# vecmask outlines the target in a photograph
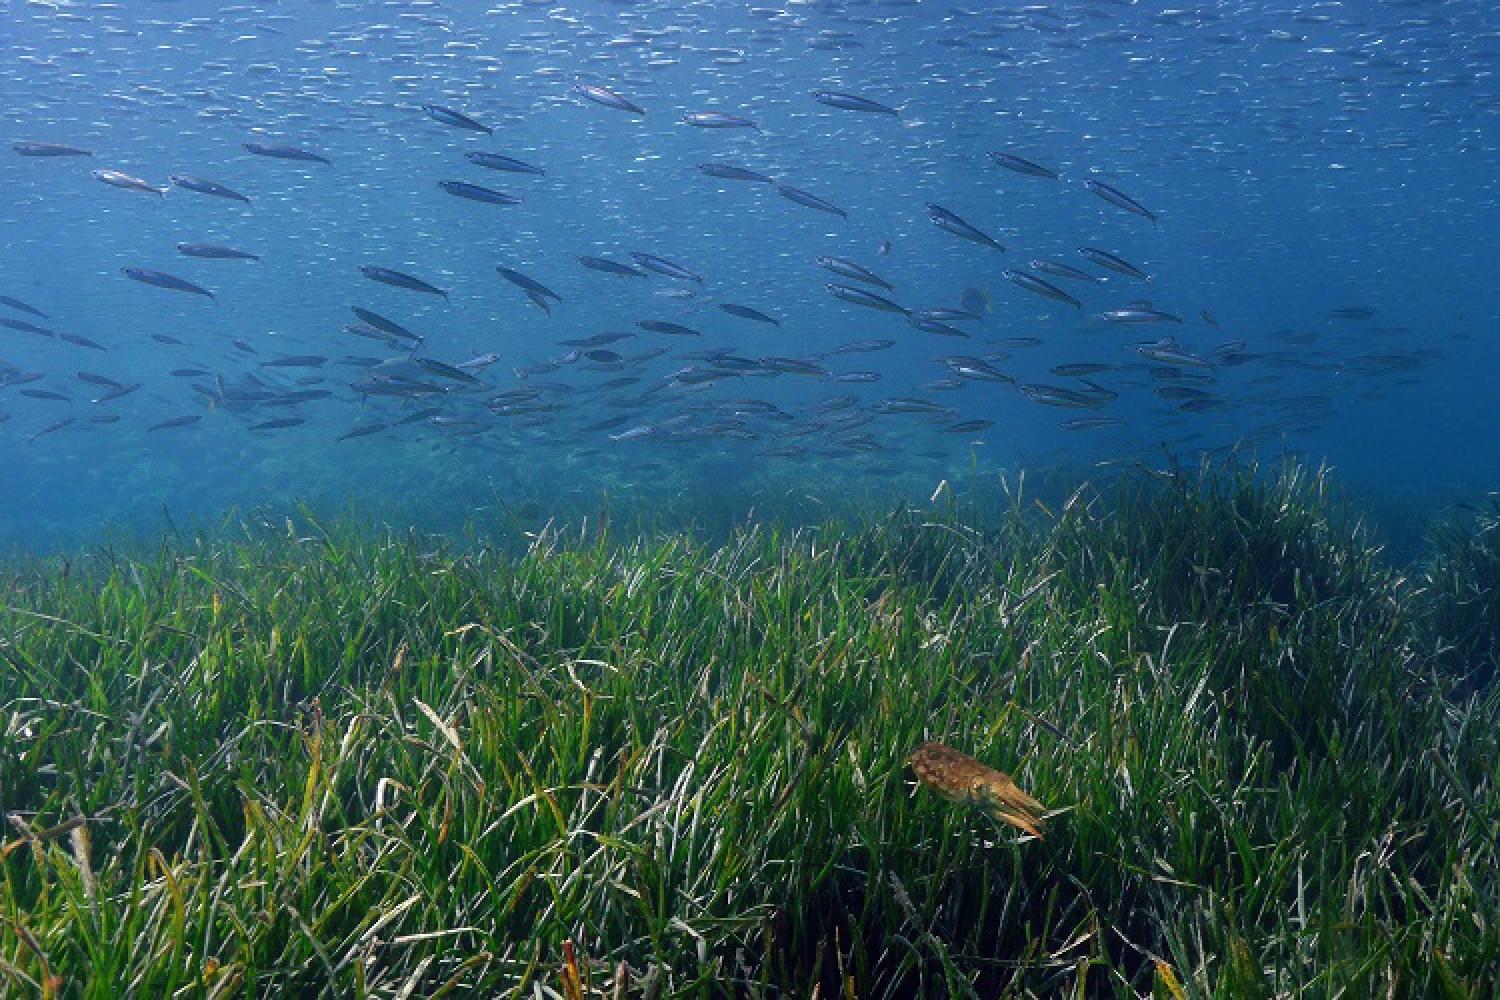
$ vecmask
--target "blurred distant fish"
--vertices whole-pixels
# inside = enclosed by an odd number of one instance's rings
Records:
[[[272,418],[252,425],[251,430],[260,431],[289,428],[305,423],[305,418],[297,417]]]
[[[242,147],[245,151],[258,156],[292,161],[321,163],[326,164],[331,162],[323,156],[313,152],[289,145],[254,142],[246,142]]]
[[[757,122],[745,117],[721,112],[688,112],[683,117],[683,123],[693,127],[714,129],[745,128],[759,130]]]
[[[669,335],[686,336],[702,336],[701,331],[673,322],[665,321],[648,320],[639,321],[636,325],[642,329],[652,332]]]
[[[1083,377],[1115,370],[1118,366],[1108,363],[1082,362],[1057,365],[1051,369],[1052,374],[1067,377]]]
[[[15,298],[5,295],[0,295],[0,305],[41,318],[48,318],[47,314],[24,302]]]
[[[173,185],[202,194],[238,201],[249,204],[251,199],[244,195],[219,183],[189,175],[173,174],[168,178]]]
[[[445,180],[438,182],[439,186],[450,195],[478,202],[507,206],[520,204],[520,198],[495,190],[461,181]]]
[[[528,174],[541,175],[545,174],[544,169],[514,158],[494,153],[479,151],[471,151],[465,154],[465,159],[478,166],[499,171]]]
[[[1133,306],[1106,311],[1100,315],[1108,322],[1134,324],[1166,323],[1181,324],[1183,320],[1178,316],[1148,307]]]
[[[718,162],[707,162],[699,164],[700,171],[715,178],[730,180],[774,183],[773,178],[768,175],[730,164]]]
[[[12,149],[21,156],[42,158],[49,157],[58,157],[79,156],[92,157],[92,152],[75,146],[57,143],[30,141],[21,141],[12,144]]]
[[[356,425],[337,437],[337,441],[343,441],[375,434],[387,429],[389,425],[382,421],[369,421]]]
[[[575,91],[589,100],[613,109],[640,115],[646,115],[645,109],[626,98],[604,87],[579,81],[574,87]]]
[[[384,267],[366,265],[359,268],[361,274],[366,278],[395,287],[440,296],[447,300],[450,293],[412,275]]]
[[[926,207],[931,222],[939,228],[967,240],[1003,251],[1004,247],[996,241],[952,212],[934,203],[928,203]]]
[[[258,254],[231,247],[212,244],[190,243],[177,243],[176,250],[185,256],[203,259],[226,260],[244,260],[257,261],[261,259]]]
[[[86,337],[68,332],[58,332],[58,339],[77,346],[93,350],[102,351],[109,350],[103,345]]]
[[[849,353],[866,353],[886,350],[894,347],[896,342],[890,339],[870,339],[845,343],[828,352],[828,356]]]
[[[315,368],[322,367],[327,361],[326,357],[319,355],[292,355],[261,362],[261,367],[282,368]]]
[[[56,332],[47,328],[25,321],[0,316],[0,325],[20,332],[24,332],[51,339],[57,336]]]
[[[202,415],[186,415],[170,418],[159,422],[148,427],[148,431],[157,431],[184,427],[196,424],[201,421]]]
[[[1056,180],[1060,176],[1056,171],[1015,155],[1002,152],[992,152],[988,154],[995,164],[1011,171],[1028,176]]]
[[[846,218],[848,213],[841,208],[819,197],[787,184],[781,183],[776,185],[777,192],[789,200],[801,205]]]
[[[39,438],[63,429],[73,424],[75,420],[71,415],[46,426],[30,435],[29,440],[33,442]]]
[[[1154,223],[1158,220],[1154,214],[1132,198],[1112,186],[1100,181],[1089,179],[1084,181],[1085,187],[1107,202],[1139,216],[1146,218]]]
[[[422,110],[435,120],[449,126],[462,129],[492,134],[493,129],[458,111],[439,105],[429,103],[422,105]]]
[[[587,337],[560,341],[565,346],[587,348],[597,347],[629,339],[636,338],[636,334],[628,332],[606,332]]]
[[[1101,416],[1092,416],[1072,419],[1063,422],[1059,425],[1061,429],[1071,431],[1087,430],[1110,426],[1118,426],[1124,423],[1119,417]]]
[[[214,299],[214,295],[211,291],[184,279],[163,272],[133,267],[124,267],[120,270],[126,277],[141,283],[164,289],[194,294]]]
[[[811,97],[820,103],[837,109],[873,113],[881,113],[899,117],[899,110],[860,96],[836,91],[820,90],[812,92]]]
[[[167,188],[159,188],[140,178],[129,175],[117,170],[109,169],[96,169],[91,172],[91,176],[102,182],[122,189],[156,194],[160,196],[165,194]]]
[[[976,319],[981,319],[985,313],[991,312],[991,305],[988,292],[971,287],[965,288],[960,297],[960,305],[962,309]]]
[[[1375,309],[1364,306],[1357,306],[1334,309],[1329,313],[1330,317],[1335,319],[1361,321],[1373,318],[1377,314]]]

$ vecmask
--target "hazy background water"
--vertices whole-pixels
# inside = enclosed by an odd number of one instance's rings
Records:
[[[1488,3],[1165,4],[715,3],[0,3],[4,139],[75,143],[93,159],[0,156],[0,291],[45,311],[48,319],[2,313],[97,341],[107,353],[0,327],[0,361],[46,377],[0,390],[0,544],[43,548],[188,519],[244,509],[358,510],[436,531],[502,509],[533,519],[596,510],[604,493],[617,508],[751,512],[925,498],[940,479],[1030,467],[1091,472],[1100,461],[1163,463],[1234,446],[1334,463],[1352,494],[1389,518],[1414,520],[1497,485],[1497,237],[1500,16]],[[351,426],[415,409],[353,395],[343,357],[392,354],[341,332],[358,303],[426,334],[425,354],[451,363],[496,351],[485,390],[443,404],[475,434],[419,423],[339,442]],[[1024,383],[1073,384],[1047,373],[1060,362],[1097,361],[1134,366],[1098,379],[1122,393],[1106,410],[1124,425],[1069,433],[1058,422],[1087,413],[1037,405],[1010,386],[981,381],[939,393],[920,386],[950,374],[934,357],[984,355]],[[660,389],[636,407],[620,401],[662,385],[687,351],[729,347],[745,357],[813,355],[858,338],[895,338],[895,349],[827,360],[835,371],[876,370],[881,381],[853,386],[796,376],[739,379],[699,392]],[[846,255],[881,272],[906,306],[957,305],[965,288],[985,292],[991,309],[967,340],[938,337],[830,297],[815,255]],[[1197,354],[1236,339],[1259,360],[1215,373],[1222,410],[1184,414],[1156,397],[1134,345],[1168,334]],[[879,451],[853,451],[826,433],[782,437],[819,422],[818,402],[849,392],[865,410],[892,396],[926,396],[993,427],[956,434],[911,417],[878,415],[863,429]],[[1083,311],[1028,295],[999,274],[1045,256],[1081,265],[1080,245],[1102,246],[1146,268],[1152,282],[1075,286]],[[755,437],[617,440],[582,428],[614,413],[648,426],[736,397],[774,401],[787,421],[750,421]],[[332,396],[294,408],[228,413],[167,372],[186,367],[276,379],[322,376]],[[674,353],[625,370],[642,381],[624,394],[592,388],[622,373],[572,365],[521,380],[513,370],[564,356],[560,340],[634,329],[622,354],[665,345]],[[667,298],[668,279],[615,278],[579,268],[581,253],[627,260],[630,250],[660,253],[706,276],[694,299]],[[212,178],[252,197],[250,207],[174,188],[161,198],[100,184],[93,168],[115,168],[165,187],[172,172]],[[715,181],[696,168],[711,159],[758,169],[847,209],[847,220],[794,205],[766,185]],[[923,203],[939,202],[1008,245],[1004,254],[957,239],[930,224]],[[1186,319],[1181,327],[1104,325],[1090,316],[1140,298]],[[364,280],[360,264],[398,267],[452,290],[450,303]],[[491,415],[483,400],[515,387],[542,386],[548,411],[522,419]],[[157,268],[213,288],[216,301],[143,286],[120,275],[122,266]],[[816,89],[846,90],[900,107],[900,118],[835,110],[809,98]],[[179,241],[223,242],[261,253],[260,263],[188,260],[173,249]],[[501,151],[547,168],[546,177],[497,174],[464,162],[467,150]],[[515,267],[563,295],[549,318],[494,272]],[[1156,225],[1102,202],[1079,183],[1089,176],[1114,184],[1158,213]],[[251,157],[242,142],[289,142],[327,155],[326,167]],[[471,204],[439,190],[449,178],[519,194],[516,207]],[[1061,170],[1062,182],[1023,177],[989,163],[990,150],[1013,152]],[[582,100],[576,79],[611,87],[648,109],[640,118]],[[444,127],[421,112],[425,102],[455,107],[494,127],[493,137]],[[690,129],[681,114],[706,109],[748,115],[759,131]],[[109,404],[74,374],[82,369],[143,387]],[[643,318],[685,322],[706,332],[692,342],[634,330]],[[282,354],[327,355],[323,369],[278,372],[259,365]],[[715,308],[728,300],[778,315],[780,328],[739,321]],[[1368,355],[1408,357],[1411,369],[1371,376]],[[249,426],[290,412],[307,422],[271,432]],[[195,426],[150,432],[153,423],[201,413]],[[1369,320],[1333,320],[1332,309],[1370,307]],[[31,438],[70,414],[75,424]]]

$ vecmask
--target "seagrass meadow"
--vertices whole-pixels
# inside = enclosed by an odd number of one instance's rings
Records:
[[[7,560],[0,586],[0,809],[0,993],[14,997],[698,997],[1490,997],[1500,968],[1500,799],[1493,766],[1500,757],[1500,508],[1468,511],[1434,529],[1413,559],[1389,557],[1322,472],[1291,467],[1205,471],[1081,488],[1040,503],[1016,482],[870,518],[781,531],[762,520],[717,537],[581,525],[537,531],[524,546],[448,541],[298,517],[140,545]],[[1045,808],[1037,838],[921,785],[906,759],[931,742],[998,769]]]

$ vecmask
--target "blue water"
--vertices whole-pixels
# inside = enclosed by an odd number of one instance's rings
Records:
[[[433,530],[516,511],[532,522],[617,505],[685,517],[697,503],[751,515],[794,499],[813,512],[835,503],[925,499],[942,479],[1041,468],[1091,475],[1249,453],[1333,464],[1351,494],[1378,509],[1429,513],[1497,487],[1496,350],[1500,14],[1488,3],[1162,4],[712,3],[130,3],[0,3],[3,113],[0,292],[48,314],[42,319],[0,304],[0,317],[91,340],[106,350],[0,325],[0,545],[45,547],[249,512],[358,511]],[[374,363],[411,353],[343,332],[358,304],[425,336],[418,355],[451,365],[494,352],[477,386],[432,375],[421,399],[361,395],[352,388]],[[912,310],[983,302],[983,318],[953,322],[968,338],[944,337],[830,296],[817,255],[853,258],[891,282],[890,298]],[[1108,281],[1056,280],[1082,307],[1037,297],[1001,276],[1040,257],[1068,262]],[[1097,391],[1050,368],[1080,361],[1114,366],[1089,377],[1111,395],[1081,410],[1037,403],[1021,385]],[[580,267],[580,254],[627,262],[636,250],[686,265],[705,280],[612,276]],[[758,170],[843,208],[844,218],[792,203],[767,184],[714,179],[697,168],[711,160]],[[954,237],[929,222],[926,203],[942,204],[1006,246],[1004,253]],[[624,331],[619,363],[570,358],[563,340]],[[452,292],[445,300],[366,280],[361,265],[394,267]],[[480,205],[443,192],[443,179],[479,184],[520,197],[519,206]],[[841,110],[812,99],[815,90],[848,91],[899,109],[899,116]],[[548,316],[494,270],[515,268],[561,295]],[[121,267],[159,270],[212,290],[214,299],[130,281]],[[1106,248],[1151,275],[1143,284],[1084,262],[1077,247]],[[223,243],[261,255],[258,263],[182,257],[178,242]],[[497,173],[464,161],[479,149],[541,165],[545,176]],[[249,196],[250,206],[171,186],[172,173],[208,178]],[[286,143],[326,156],[328,165],[252,156],[244,142]],[[1183,321],[1143,326],[1098,318],[1138,300]],[[693,129],[681,116],[711,109],[750,117],[759,129]],[[1154,222],[1107,203],[1083,187],[1088,178],[1113,185],[1157,215]],[[959,380],[940,359],[980,358],[1015,382]],[[990,151],[1014,153],[1059,171],[1060,180],[1024,176],[991,163]],[[584,99],[577,81],[610,88],[647,110],[641,117]],[[27,157],[8,147],[23,141],[74,144],[92,157]],[[491,136],[436,122],[421,106],[449,106],[493,128]],[[115,169],[169,190],[162,196],[101,184],[92,170]],[[719,381],[696,382],[717,349],[751,365]],[[764,357],[807,358],[827,375],[767,374]],[[1192,363],[1166,366],[1137,350],[1166,336]],[[938,414],[883,413],[882,402],[909,396],[943,408]],[[779,328],[723,313],[721,302],[750,305],[780,319]],[[687,324],[703,337],[672,337],[639,329],[641,319]],[[79,371],[140,388],[109,401]],[[887,351],[827,355],[862,338],[895,340]],[[264,367],[289,354],[326,358],[319,368]],[[1112,421],[1084,431],[1058,425],[1092,416]],[[245,385],[259,388],[253,406],[229,398]],[[875,372],[877,382],[835,382],[848,372]],[[527,390],[516,413],[495,398]]]

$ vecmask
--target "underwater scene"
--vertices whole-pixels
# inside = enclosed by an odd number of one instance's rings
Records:
[[[0,997],[1490,997],[1500,982],[1500,281],[1500,9],[1479,0],[1325,0],[1308,3],[468,0],[0,0],[0,979]]]

